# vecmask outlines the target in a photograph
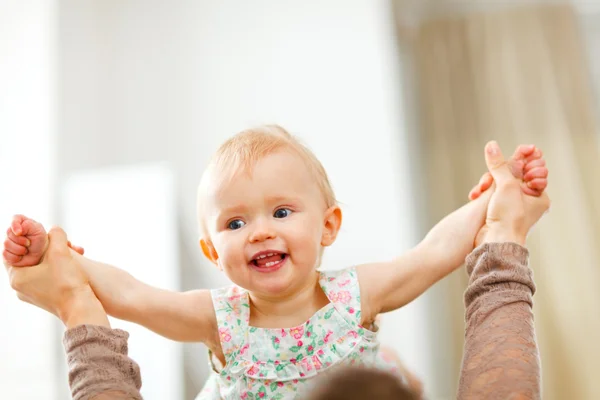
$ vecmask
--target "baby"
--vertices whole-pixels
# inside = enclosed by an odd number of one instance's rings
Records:
[[[115,317],[140,324],[171,340],[204,342],[209,349],[212,374],[199,399],[293,399],[304,391],[314,376],[337,365],[373,366],[396,371],[396,363],[380,355],[375,320],[378,314],[398,309],[413,300],[438,281],[459,267],[472,249],[476,234],[483,226],[492,184],[492,177],[486,174],[469,195],[472,201],[447,216],[433,228],[417,246],[393,260],[354,266],[342,270],[322,272],[318,270],[324,249],[334,243],[341,226],[342,214],[324,168],[314,155],[280,126],[264,126],[242,132],[225,142],[215,154],[203,176],[198,190],[198,210],[201,233],[200,246],[205,256],[234,283],[230,286],[213,290],[196,290],[182,293],[167,291],[144,284],[122,270],[82,257],[83,249],[72,246],[85,269],[93,289],[108,313]],[[38,265],[49,240],[41,224],[22,216],[16,216],[8,230],[3,254],[6,263],[16,266]],[[546,187],[547,170],[540,151],[533,146],[519,146],[510,162],[514,175],[523,179],[523,195],[539,196]]]

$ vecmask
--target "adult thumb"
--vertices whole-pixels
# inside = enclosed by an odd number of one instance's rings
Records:
[[[68,247],[68,241],[67,236],[63,229],[59,227],[52,227],[48,233],[49,239],[49,246],[56,247]]]
[[[497,185],[500,185],[514,178],[511,172],[498,144],[494,141],[489,141],[485,147],[485,158],[487,167]]]

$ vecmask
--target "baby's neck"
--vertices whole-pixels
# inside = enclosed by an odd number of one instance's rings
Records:
[[[320,286],[317,273],[314,282],[311,282],[299,290],[283,298],[267,298],[250,292],[250,325],[254,327],[265,328],[290,328],[298,326],[304,323],[315,313],[330,302]]]

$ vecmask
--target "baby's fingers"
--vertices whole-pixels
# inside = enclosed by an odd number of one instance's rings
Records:
[[[16,236],[11,227],[6,231],[6,235],[8,239],[21,246],[28,247],[30,246],[30,241],[27,237],[23,236]]]
[[[27,255],[28,251],[27,247],[19,245],[7,238],[4,242],[4,250],[8,251],[8,252],[18,256],[22,256]]]
[[[523,169],[524,173],[526,173],[533,169],[542,167],[546,167],[546,161],[543,159],[536,159],[527,163],[526,163]]]
[[[42,224],[32,219],[26,218],[21,224],[23,234],[31,237],[38,236],[45,236],[46,232]]]
[[[14,218],[11,222],[10,228],[15,235],[19,236],[23,234],[23,230],[22,226],[23,222],[27,219],[25,216],[21,215],[16,215],[12,217]]]
[[[536,194],[539,196],[543,190],[545,190],[547,186],[547,179],[545,178],[535,178],[530,181],[526,182],[526,185],[530,188],[535,190],[539,193]]]
[[[547,178],[548,176],[548,169],[544,167],[538,167],[530,170],[526,173],[523,179],[524,181],[528,182],[533,180],[537,178]]]
[[[530,163],[536,160],[541,159],[543,158],[543,154],[542,150],[536,147],[535,147],[534,151],[529,155],[525,158],[525,162],[528,163]]]
[[[535,145],[529,144],[531,145],[519,145],[516,149],[512,157],[516,160],[523,160],[532,155],[536,149]]]
[[[13,265],[21,261],[22,257],[23,256],[18,256],[11,253],[6,250],[4,250],[2,254],[3,256],[4,261],[9,265]]]

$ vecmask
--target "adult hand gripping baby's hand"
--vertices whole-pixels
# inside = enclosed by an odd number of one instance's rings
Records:
[[[73,257],[65,232],[59,228],[52,228],[48,234],[49,242],[46,254],[41,264],[30,267],[15,267],[5,263],[11,286],[17,293],[19,299],[28,302],[57,316],[69,327],[82,323],[109,325],[103,309],[91,288],[87,277],[83,270]]]
[[[4,241],[3,256],[4,262],[16,267],[24,267],[33,266],[39,264],[43,257],[48,245],[48,236],[42,224],[32,219],[22,215],[15,215],[10,226],[6,232],[6,240]],[[72,246],[70,242],[67,242],[68,246],[80,254],[84,255],[84,249],[77,246]]]
[[[514,177],[497,143],[492,141],[487,144],[485,150],[485,158],[488,169],[493,177],[496,187],[488,206],[485,225],[477,236],[475,243],[477,246],[485,242],[514,242],[524,245],[529,231],[533,226],[548,210],[550,206],[550,199],[545,191],[538,197],[524,194],[521,188],[522,180]]]

